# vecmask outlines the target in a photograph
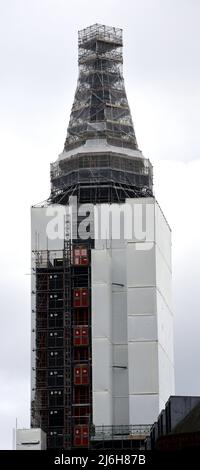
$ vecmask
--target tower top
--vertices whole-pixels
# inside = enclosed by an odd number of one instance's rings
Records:
[[[65,144],[65,151],[67,152],[72,149],[79,147],[92,140],[105,141],[110,145],[123,148],[128,148],[134,150],[138,150],[132,119],[126,95],[122,70],[123,57],[122,52],[122,29],[99,24],[95,24],[78,32],[78,54],[79,74],[77,87],[71,113]]]
[[[123,32],[121,28],[112,27],[96,23],[96,24],[90,26],[86,28],[79,31],[78,32],[78,42],[79,48],[84,47],[86,47],[89,42],[93,41],[100,41],[115,44],[119,46],[123,46],[123,39],[122,41]]]
[[[123,44],[122,29],[99,24],[95,24],[78,32],[78,55],[79,75],[63,152],[59,156],[58,160],[51,165],[51,201],[64,204],[68,202],[70,195],[77,195],[79,203],[86,202],[98,203],[105,202],[123,202],[128,197],[145,197],[152,194],[152,167],[150,162],[144,158],[138,147],[130,110],[127,99],[122,70],[123,59],[122,48]]]

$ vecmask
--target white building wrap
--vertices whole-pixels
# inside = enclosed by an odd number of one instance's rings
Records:
[[[171,293],[171,232],[160,208],[154,198],[129,199],[129,205],[143,204],[145,212],[148,203],[153,207],[148,218],[149,227],[143,240],[138,242],[135,236],[126,241],[114,240],[107,242],[97,242],[92,254],[92,310],[93,360],[94,369],[93,382],[93,413],[95,425],[110,424],[116,425],[129,424],[150,424],[154,422],[170,395],[174,394],[173,324],[173,319]],[[96,322],[100,323],[99,316],[103,324],[110,326],[100,333],[99,348],[95,347],[97,340]],[[112,400],[108,399],[101,404],[96,398],[97,392],[99,397],[112,394]],[[102,289],[100,297],[98,294],[100,287]],[[106,380],[109,371],[110,380]],[[112,277],[107,277],[110,272]],[[101,279],[104,272],[104,280]],[[109,329],[112,324],[112,330]]]
[[[133,231],[132,237],[125,240],[117,240],[110,234],[106,240],[95,240],[91,255],[91,287],[92,309],[92,396],[93,422],[95,426],[108,425],[126,425],[149,424],[154,422],[170,395],[174,394],[173,324],[173,318],[171,292],[171,232],[167,222],[158,204],[154,198],[134,198],[127,201],[135,211],[136,217],[141,218],[141,214],[138,210],[139,204],[143,211],[142,219],[148,211],[148,230],[144,231],[138,235],[137,220],[135,220],[137,234]],[[32,250],[56,250],[63,250],[63,242],[60,238],[50,239],[46,229],[51,218],[47,213],[47,207],[33,207],[32,212]],[[35,301],[33,295],[32,314],[32,399],[34,401],[35,389]],[[34,278],[34,252],[32,265],[33,271],[32,290],[35,291]]]

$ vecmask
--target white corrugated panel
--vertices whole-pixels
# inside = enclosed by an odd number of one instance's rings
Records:
[[[157,342],[135,342],[129,343],[128,350],[129,372],[129,394],[147,394],[158,393],[159,389],[158,376],[158,346]]]
[[[128,338],[129,342],[136,341],[156,341],[157,339],[157,318],[154,314],[154,316],[138,315],[133,315],[128,317]]]
[[[112,345],[111,340],[112,332],[111,328],[112,324],[112,314],[111,283],[110,279],[111,265],[111,260],[109,250],[92,250],[92,355],[93,377],[92,383],[93,395],[93,416],[95,425],[108,424],[112,424],[112,418],[113,414],[112,403]]]
[[[173,316],[166,303],[160,293],[157,290],[157,312],[158,332],[158,336],[159,342],[169,357],[172,362],[174,361],[174,348],[173,325]]]
[[[93,338],[97,337],[102,337],[111,338],[111,333],[112,335],[111,328],[112,324],[111,323],[111,286],[108,284],[101,284],[95,283],[97,284],[93,284],[92,291],[92,332]]]
[[[172,309],[172,294],[171,277],[172,275],[170,270],[166,262],[159,249],[156,246],[156,283],[157,287],[164,298],[164,299],[171,311]]]
[[[112,346],[108,339],[104,338],[94,338],[92,346],[92,353],[93,375],[93,391],[103,391],[108,390],[111,394],[112,390]]]
[[[136,198],[138,199],[132,198],[134,199],[126,199],[126,203],[132,207],[132,242],[154,242],[155,240],[155,198]]]
[[[110,282],[111,259],[110,251],[108,250],[103,249],[99,250],[92,250],[92,284],[100,283],[102,284],[106,284]]]
[[[129,287],[127,293],[127,303],[128,315],[140,315],[138,314],[144,315],[142,314],[147,315],[156,314],[156,288],[154,287],[135,287],[133,288]]]
[[[112,395],[107,391],[101,391],[97,392],[93,392],[93,421],[96,426],[107,425],[112,425],[113,423],[113,402]]]
[[[160,411],[159,406],[159,394],[148,394],[146,395],[130,395],[129,398],[130,419],[130,423],[134,425],[135,424],[153,424],[157,419]]]
[[[124,290],[123,284],[125,287],[126,283],[126,249],[124,248],[122,249],[112,249],[112,283],[115,283],[122,284],[122,287],[118,286],[118,289]],[[112,243],[112,248],[113,246],[113,241]]]
[[[127,287],[133,287],[156,286],[156,276],[155,253],[155,245],[150,243],[128,243],[127,248]]]
[[[129,401],[128,397],[125,397],[121,398],[114,398],[113,402],[114,408],[114,420],[113,424],[117,426],[123,425],[127,425],[129,422]]]
[[[169,226],[157,202],[156,201],[155,208],[155,240],[168,265],[169,269],[171,266],[171,231]]]
[[[128,397],[128,391],[129,393],[128,386],[128,367],[127,369],[117,368],[113,367],[113,396],[116,397]]]
[[[64,245],[64,235],[66,212],[66,207],[59,205],[50,205],[47,207],[35,207],[31,208],[31,244],[32,250],[62,250]]]
[[[113,345],[113,364],[114,366],[118,366],[127,367],[128,365],[128,345]]]
[[[127,317],[126,292],[117,292],[117,291],[112,293],[112,299],[113,303],[112,308],[112,337],[113,343],[119,344],[123,344],[126,343],[127,345]]]
[[[160,345],[158,345],[158,354],[159,362],[158,360],[159,370],[159,392],[160,396],[165,403],[168,400],[169,396],[174,394],[175,390],[174,389],[174,369],[173,365],[169,359],[167,355]]]

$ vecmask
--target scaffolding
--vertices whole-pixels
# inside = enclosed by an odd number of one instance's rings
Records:
[[[91,334],[91,303],[90,296],[91,276],[90,257],[91,241],[87,241],[80,245],[80,241],[70,240],[69,235],[69,227],[66,231],[63,250],[55,251],[49,250],[35,251],[35,265],[34,269],[36,282],[36,289],[32,293],[35,297],[35,344],[34,351],[36,355],[35,362],[35,373],[36,377],[35,398],[32,404],[32,427],[40,426],[47,434],[47,444],[49,449],[54,448],[69,449],[75,447],[89,447],[90,428],[92,423],[92,389]],[[79,306],[76,297],[77,292],[81,294],[84,300]],[[81,255],[75,255],[81,249]],[[79,375],[77,380],[76,375],[77,371]]]
[[[128,198],[152,196],[153,186],[152,166],[148,159],[144,159],[138,148],[133,124],[125,90],[122,68],[123,61],[122,48],[123,44],[122,37],[122,29],[96,24],[78,32],[78,54],[79,72],[78,81],[73,104],[62,158],[51,164],[51,193],[49,203],[57,203],[66,204],[72,194],[77,196],[80,203],[123,202]]]
[[[63,260],[64,286],[64,373],[65,377],[64,386],[64,395],[65,399],[64,404],[64,447],[68,449],[72,448],[72,373],[73,375],[72,364],[72,297],[71,274],[71,249],[72,251],[71,245],[70,234],[71,228],[69,219],[67,218],[65,222],[64,252]]]
[[[152,166],[149,160],[138,157],[121,156],[119,152],[114,154],[109,152],[99,153],[92,153],[82,154],[77,152],[77,154],[71,157],[51,164],[51,193],[50,202],[67,203],[71,194],[77,195],[79,202],[90,202],[94,203],[113,202],[124,202],[127,197],[144,197],[152,195],[153,187],[153,175]]]
[[[127,445],[134,440],[130,438],[131,429],[95,429],[92,425],[92,350],[91,327],[91,250],[93,246],[92,238],[83,241],[70,239],[67,223],[63,250],[55,251],[50,250],[34,251],[35,263],[34,270],[36,287],[34,291],[35,305],[33,312],[35,319],[34,333],[35,337],[35,395],[32,404],[32,426],[39,426],[46,431],[48,448],[60,448],[113,446],[119,441]],[[122,51],[122,29],[96,24],[78,32],[78,47],[79,77],[62,158],[51,164],[51,195],[46,204],[68,204],[70,195],[77,196],[77,203],[122,203],[128,198],[152,196],[153,184],[152,166],[149,160],[143,158],[138,148],[123,80],[122,69],[123,60]],[[93,140],[93,151],[90,146],[80,147]],[[135,431],[133,436],[141,437]]]
[[[92,411],[92,345],[91,322],[91,257],[92,241],[70,240],[66,232],[64,243],[64,249],[59,251],[43,250],[34,252],[35,262],[36,289],[33,293],[36,298],[36,308],[35,312],[36,326],[36,361],[35,365],[36,375],[36,382],[35,399],[32,405],[32,427],[40,426],[47,434],[47,443],[48,449],[70,449],[80,447],[84,447],[92,449],[142,449],[146,438],[150,432],[150,425],[120,426],[94,426]]]
[[[118,46],[122,46],[122,29],[120,28],[113,27],[102,25],[97,23],[95,24],[90,26],[78,32],[78,43],[79,47],[84,47],[84,49],[88,43],[89,45],[92,40],[94,41],[97,40],[114,43],[120,45]]]
[[[122,71],[123,56],[122,55],[122,30],[118,28],[110,27],[103,25],[96,24],[78,32],[78,52],[79,74],[76,92],[70,118],[65,146],[66,151],[83,144],[89,139],[97,138],[106,139],[108,143],[122,147],[127,147],[133,149],[138,149],[130,111],[126,95]]]
[[[107,450],[111,449],[132,450],[130,449],[140,450],[144,449],[146,440],[150,435],[151,425],[131,425],[109,426],[97,426],[91,431],[90,448],[93,449],[103,449]]]

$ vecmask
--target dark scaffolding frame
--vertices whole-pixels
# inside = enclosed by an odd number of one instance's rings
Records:
[[[88,429],[88,438],[87,443],[89,447],[89,435],[92,423],[92,376],[91,343],[91,291],[90,240],[81,243],[87,251],[88,263],[84,265],[76,266],[73,261],[73,252],[76,246],[80,246],[80,241],[65,239],[64,244],[64,250],[54,251],[49,250],[35,251],[35,263],[36,291],[32,294],[36,296],[35,325],[36,344],[34,350],[36,354],[35,368],[36,380],[35,399],[32,403],[32,427],[40,426],[47,434],[47,442],[48,448],[58,448],[69,449],[75,447],[75,428],[85,425]],[[84,364],[89,370],[89,380],[87,385],[76,386],[74,380],[74,370],[77,365]],[[75,308],[73,301],[74,290],[83,287],[88,290],[88,308]],[[81,325],[87,327],[89,340],[87,346],[75,346],[73,340],[75,328]]]
[[[122,29],[96,24],[78,32],[78,54],[79,72],[78,81],[73,104],[63,153],[57,161],[51,164],[51,194],[48,202],[66,204],[72,194],[77,195],[79,203],[124,202],[128,198],[152,196],[153,186],[152,166],[148,159],[144,159],[138,148],[130,110],[127,99],[122,70],[123,59],[122,50]],[[93,152],[86,149],[92,142]]]
[[[138,149],[130,111],[126,95],[122,71],[123,58],[122,51],[122,29],[96,24],[78,32],[78,52],[79,74],[76,92],[70,118],[65,146],[66,151],[83,144],[89,139],[98,138],[106,138],[108,143],[121,147]]]
[[[114,154],[110,152],[106,153],[84,154],[78,154],[66,159],[57,161],[51,165],[51,195],[49,201],[51,203],[57,203],[66,204],[71,195],[76,195],[79,203],[101,203],[124,202],[126,198],[145,197],[152,196],[153,192],[153,175],[152,166],[149,160],[138,157],[131,157],[122,155],[119,153]]]

